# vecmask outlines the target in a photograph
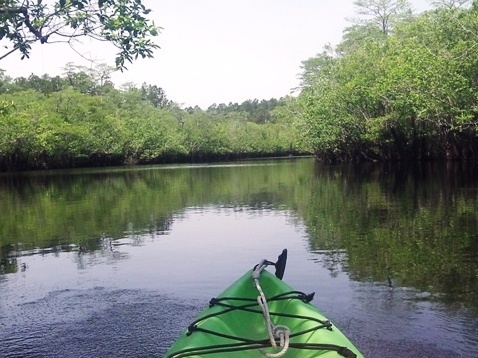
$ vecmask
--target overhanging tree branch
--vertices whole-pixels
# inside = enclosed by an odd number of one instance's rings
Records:
[[[22,59],[29,56],[31,49],[31,44],[38,41],[42,44],[63,42],[53,38],[75,39],[83,36],[99,41],[109,42],[119,49],[116,59],[116,64],[119,69],[124,69],[125,60],[129,62],[138,57],[152,57],[155,49],[160,48],[150,38],[159,34],[160,28],[156,27],[153,22],[145,17],[151,11],[142,4],[142,0],[85,0],[73,1],[57,0],[46,5],[41,2],[19,1],[11,0],[11,6],[0,5],[0,40],[8,41],[13,44],[13,48],[0,57],[0,60],[17,51],[22,52]]]
[[[40,30],[37,30],[32,24],[30,20],[30,16],[27,8],[23,7],[16,9],[11,9],[3,7],[0,7],[0,14],[22,14],[24,19],[23,20],[25,25],[31,33],[35,35],[35,36],[42,44],[47,42],[48,40],[48,36],[43,36]]]

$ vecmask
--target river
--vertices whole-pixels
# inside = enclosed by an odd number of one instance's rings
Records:
[[[275,260],[284,247],[289,250],[289,258],[284,280],[298,290],[317,293],[313,303],[354,342],[366,357],[477,357],[478,348],[478,168],[457,164],[419,164],[321,166],[309,158],[197,165],[155,166],[0,174],[0,357],[160,357],[207,302],[263,258]]]

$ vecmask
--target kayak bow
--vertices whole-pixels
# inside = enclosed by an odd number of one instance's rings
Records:
[[[322,358],[363,358],[363,356],[344,334],[310,303],[314,295],[296,291],[282,281],[287,257],[287,250],[283,250],[276,263],[263,260],[234,283],[216,298],[211,299],[209,306],[196,318],[167,352],[163,358],[200,357],[221,357],[226,355],[230,357],[262,357],[277,358],[281,357]],[[276,269],[275,275],[264,269],[272,264]]]

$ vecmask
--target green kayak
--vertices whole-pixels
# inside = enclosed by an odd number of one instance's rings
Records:
[[[195,357],[268,357],[272,358],[291,357],[310,358],[314,357],[329,358],[335,357],[358,358],[364,357],[353,344],[321,313],[310,302],[314,295],[296,291],[282,281],[288,252],[284,250],[276,263],[263,260],[234,283],[216,298],[211,299],[210,304],[190,325],[166,353],[164,358]],[[268,266],[275,266],[275,275],[264,269]]]

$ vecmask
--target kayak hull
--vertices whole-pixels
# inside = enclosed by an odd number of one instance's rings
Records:
[[[227,355],[229,357],[264,357],[264,353],[277,354],[281,348],[272,348],[265,322],[263,313],[257,301],[259,294],[252,278],[252,270],[246,273],[216,298],[211,300],[210,307],[201,312],[195,321],[183,332],[179,338],[164,356],[165,358],[196,357],[218,357]],[[266,270],[260,274],[259,282],[266,297],[272,323],[279,327],[287,327],[290,332],[289,345],[283,357],[288,358],[295,357],[308,358],[319,357],[323,358],[354,357],[363,358],[362,354],[338,328],[330,323],[328,319],[314,306],[308,302],[312,297],[296,291],[287,284]]]

